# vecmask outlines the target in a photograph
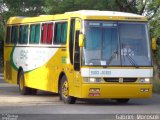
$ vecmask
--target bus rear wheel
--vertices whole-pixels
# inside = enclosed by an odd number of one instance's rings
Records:
[[[69,87],[68,82],[66,76],[63,76],[61,80],[60,87],[60,99],[62,99],[64,103],[70,104],[74,104],[76,102],[76,98],[71,96],[69,96]]]
[[[119,103],[129,103],[127,102],[131,99],[116,99],[116,102]]]
[[[20,93],[23,95],[35,95],[37,93],[37,89],[30,88],[25,86],[25,83],[24,72],[21,70],[18,77],[19,89]]]

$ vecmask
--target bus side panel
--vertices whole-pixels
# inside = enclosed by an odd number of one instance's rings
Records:
[[[9,47],[4,47],[4,80],[9,83],[17,84],[17,69],[13,67],[12,62],[12,60],[10,58],[11,55],[10,55],[12,52],[13,47],[9,46],[11,47],[7,46]]]
[[[70,96],[79,97],[81,96],[81,81],[79,73],[80,75],[80,73],[73,70],[73,66],[71,65],[67,66],[66,65],[67,70],[65,70],[65,74],[66,74],[69,86],[69,94]]]
[[[65,52],[62,51],[62,48],[59,48],[57,52],[53,55],[49,61],[40,67],[34,70],[24,74],[27,74],[25,75],[26,81],[26,86],[38,89],[50,91],[54,92],[58,92],[57,86],[58,78],[59,80],[59,75],[62,70],[62,56],[66,57],[65,56]]]

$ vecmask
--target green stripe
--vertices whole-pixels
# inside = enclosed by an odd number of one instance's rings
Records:
[[[14,63],[13,58],[13,53],[15,49],[15,46],[14,46],[10,55],[10,62],[13,68],[17,71],[18,71],[18,69]]]

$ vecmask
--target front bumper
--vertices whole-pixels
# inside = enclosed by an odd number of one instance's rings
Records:
[[[100,99],[103,98],[148,98],[152,96],[152,84],[123,84],[125,83],[121,84],[113,84],[115,83],[111,84],[112,83],[108,84],[87,84],[83,83],[82,85],[81,94],[81,98],[97,98],[95,99],[100,98]],[[91,91],[91,89],[99,89],[99,91]]]

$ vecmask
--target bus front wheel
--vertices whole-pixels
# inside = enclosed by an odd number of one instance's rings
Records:
[[[19,89],[20,93],[23,95],[35,95],[37,93],[37,89],[30,88],[25,86],[25,83],[24,72],[21,70],[18,77]]]
[[[73,104],[76,102],[76,98],[71,96],[69,96],[69,87],[68,82],[66,76],[63,76],[60,83],[60,97],[63,101],[64,103]]]

